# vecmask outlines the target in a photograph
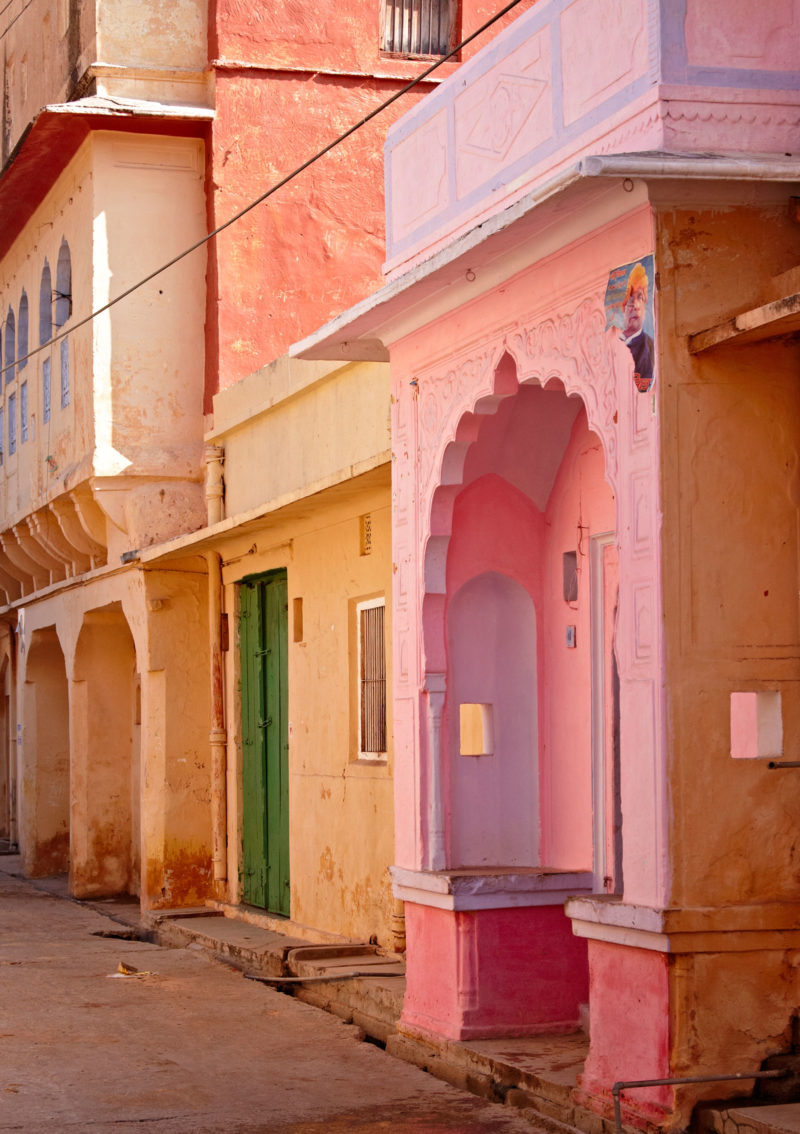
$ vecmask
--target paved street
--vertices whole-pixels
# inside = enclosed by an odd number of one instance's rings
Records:
[[[0,1131],[58,1134],[62,1131],[135,1131],[192,1134],[293,1134],[404,1131],[414,1134],[529,1134],[533,1127],[513,1110],[488,1103],[454,1089],[360,1039],[360,1032],[331,1016],[253,982],[195,950],[176,950],[102,935],[121,927],[95,910],[58,898],[4,872],[0,857]],[[116,975],[121,962],[141,975]]]

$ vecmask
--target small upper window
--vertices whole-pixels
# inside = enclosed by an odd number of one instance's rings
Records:
[[[455,22],[456,0],[384,0],[382,51],[410,56],[442,56],[451,49]]]
[[[40,286],[39,331],[39,346],[46,344],[52,336],[52,294],[51,271],[46,259],[42,271]]]
[[[13,310],[9,308],[5,325],[5,339],[4,360],[5,378],[7,384],[15,378],[15,362],[16,358],[15,353],[16,340],[15,321]]]
[[[55,326],[56,330],[60,329],[67,321],[72,313],[71,259],[68,245],[66,240],[62,239],[57,261],[55,299]]]
[[[17,334],[17,369],[22,370],[27,364],[27,360],[26,356],[29,350],[29,311],[27,293],[23,289],[20,300]]]

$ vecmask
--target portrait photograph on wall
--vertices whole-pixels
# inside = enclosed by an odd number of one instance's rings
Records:
[[[614,268],[609,274],[605,298],[606,327],[618,327],[622,341],[628,346],[634,361],[634,381],[638,392],[646,393],[653,387],[655,362],[653,299],[654,269],[653,256],[649,255],[636,261]]]

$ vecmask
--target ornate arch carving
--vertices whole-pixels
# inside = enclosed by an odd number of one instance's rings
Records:
[[[602,297],[594,295],[583,299],[573,311],[517,327],[439,373],[431,372],[420,380],[419,434],[419,489],[421,532],[425,549],[422,585],[423,595],[444,593],[444,573],[455,498],[461,487],[464,463],[469,446],[478,438],[481,417],[495,413],[502,400],[514,394],[522,384],[535,382],[544,387],[559,380],[568,395],[581,397],[590,427],[600,437],[605,457],[606,475],[613,492],[617,493],[618,412],[617,387],[620,355],[618,333],[607,329]],[[502,365],[505,356],[512,360],[514,369]]]

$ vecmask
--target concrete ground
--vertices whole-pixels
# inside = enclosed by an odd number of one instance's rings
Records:
[[[337,1134],[400,1131],[417,1134],[529,1134],[533,1128],[524,1115],[464,1093],[363,1041],[361,1031],[331,1015],[251,981],[196,949],[169,949],[116,936],[125,930],[98,911],[64,899],[4,871],[0,857],[0,1131],[57,1134],[67,1131],[185,1134]],[[123,976],[119,967],[138,970]]]

